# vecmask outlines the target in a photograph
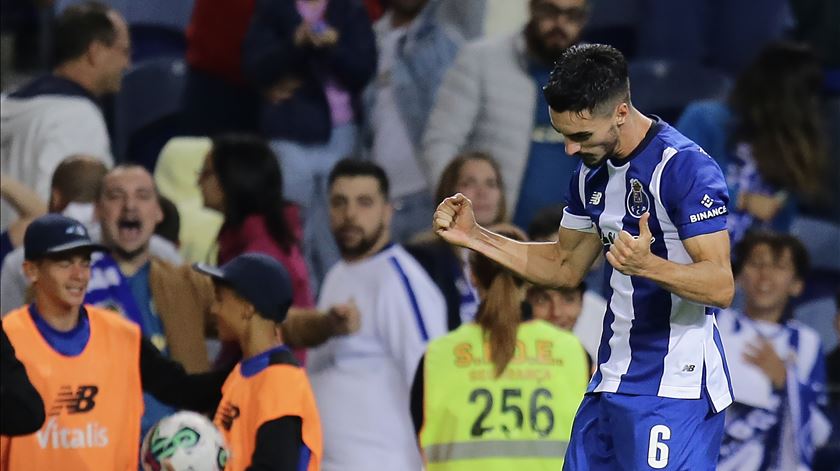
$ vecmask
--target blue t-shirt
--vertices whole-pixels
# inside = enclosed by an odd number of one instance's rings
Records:
[[[129,287],[140,313],[141,324],[143,335],[151,340],[152,342],[163,354],[168,356],[168,351],[165,334],[162,322],[155,308],[149,283],[151,263],[147,263],[133,275],[126,278],[127,283]]]
[[[554,130],[550,121],[548,105],[541,89],[548,83],[551,69],[538,64],[531,64],[528,69],[536,86],[535,116],[528,159],[521,183],[519,197],[514,214],[513,221],[519,227],[528,227],[535,214],[541,209],[551,206],[562,204],[567,200],[568,194],[566,183],[574,171],[579,159],[569,157],[565,152],[563,136]]]
[[[682,242],[686,239],[725,230],[728,198],[726,183],[718,164],[698,146],[667,124],[654,117],[654,122],[642,142],[625,159],[609,158],[595,169],[579,164],[569,186],[569,204],[565,210],[561,225],[569,229],[598,233],[606,252],[622,229],[638,237],[640,217],[646,212],[650,213],[649,225],[652,235],[651,250],[653,254],[678,264],[694,263]],[[704,387],[717,411],[721,410],[732,402],[731,388],[720,338],[714,323],[712,308],[682,299],[647,278],[624,275],[605,262],[605,279],[608,304],[604,319],[596,371],[588,391],[698,399]]]
[[[133,275],[126,278],[126,280],[140,313],[142,331],[144,336],[149,339],[164,355],[169,356],[162,323],[154,307],[149,281],[151,263],[147,263]],[[175,409],[162,403],[150,394],[144,392],[145,412],[141,420],[141,437],[145,436],[146,432],[159,420],[174,413]]]
[[[77,325],[69,331],[63,332],[53,328],[44,320],[37,308],[36,304],[32,303],[29,307],[29,313],[39,332],[48,344],[57,352],[65,356],[78,356],[83,352],[90,338],[90,325],[88,315],[83,306],[80,309],[79,319]]]

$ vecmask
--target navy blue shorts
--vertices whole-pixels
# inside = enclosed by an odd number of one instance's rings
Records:
[[[724,413],[715,413],[709,400],[705,395],[699,399],[675,399],[652,396],[636,396],[612,393],[595,393],[585,397],[575,417],[563,470],[570,471],[602,470],[607,471],[630,470],[682,470],[691,471],[714,470],[718,459],[724,426]]]

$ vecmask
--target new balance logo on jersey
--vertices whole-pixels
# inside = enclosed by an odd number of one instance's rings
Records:
[[[49,448],[58,449],[97,448],[101,448],[106,447],[109,443],[108,432],[107,428],[94,421],[87,423],[87,425],[79,428],[63,427],[59,425],[59,419],[56,417],[50,417],[46,424],[36,435],[40,448],[45,449]]]
[[[226,431],[230,430],[232,426],[234,421],[240,416],[240,412],[239,407],[229,402],[227,402],[221,406],[216,419]]]
[[[727,213],[727,208],[724,206],[720,206],[722,207],[712,209],[691,215],[689,217],[691,223],[695,223],[701,221],[710,219]]]
[[[70,385],[65,385],[60,388],[58,394],[51,407],[48,414],[50,416],[58,415],[65,408],[69,414],[75,414],[89,412],[95,407],[95,403],[94,399],[98,392],[98,387],[94,385],[80,385],[74,393]]]
[[[682,368],[682,372],[694,372],[695,368],[695,365],[691,364],[687,364]]]
[[[595,191],[597,192],[593,192],[589,201],[590,206],[591,205],[596,205],[600,204],[603,195],[602,192]]]
[[[707,194],[704,194],[703,198],[701,200],[701,204],[707,208],[709,208],[714,204],[714,200]]]

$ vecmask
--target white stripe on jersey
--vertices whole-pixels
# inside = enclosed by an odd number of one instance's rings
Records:
[[[670,330],[668,352],[664,358],[663,373],[659,388],[658,395],[679,398],[698,398],[698,374],[706,365],[706,388],[716,410],[720,411],[731,403],[732,399],[729,390],[729,385],[723,372],[723,360],[719,350],[714,342],[714,317],[706,315],[704,306],[693,303],[671,294]],[[693,262],[678,234],[676,228],[663,205],[660,191],[662,174],[666,165],[678,153],[676,149],[669,147],[664,150],[660,163],[654,168],[649,189],[655,202],[655,212],[662,231],[669,261],[682,264],[689,264]],[[700,344],[703,348],[697,349]]]
[[[724,360],[720,350],[714,340],[714,331],[717,325],[714,316],[706,316],[712,321],[706,324],[706,340],[704,345],[704,349],[706,365],[706,388],[713,406],[716,412],[721,411],[730,405],[733,401],[732,395],[725,370]]]
[[[657,394],[669,397],[690,398],[697,398],[698,376],[701,372],[703,363],[702,349],[693,348],[687,351],[683,348],[678,348],[679,344],[686,345],[703,345],[705,332],[700,328],[706,319],[704,306],[684,302],[680,297],[671,293],[670,330],[668,351],[663,361],[663,373]],[[665,165],[678,153],[676,149],[669,147],[664,150],[661,161],[654,169],[649,189],[655,202],[655,213],[661,229],[669,260],[678,263],[692,263],[690,257],[685,250],[675,227],[662,203],[661,191],[661,180]]]
[[[609,302],[610,309],[614,316],[614,320],[611,326],[613,334],[609,340],[610,350],[610,356],[607,361],[599,366],[602,376],[602,380],[593,391],[616,392],[621,382],[620,377],[627,372],[631,361],[630,330],[635,315],[633,300],[633,287],[630,277],[621,273],[613,268],[610,281],[612,292]],[[622,230],[623,226],[622,220],[626,212],[625,204],[626,192],[626,174],[630,166],[626,165],[617,168],[608,162],[609,177],[604,196],[604,209],[599,219],[599,226],[604,234],[611,230],[617,234]]]

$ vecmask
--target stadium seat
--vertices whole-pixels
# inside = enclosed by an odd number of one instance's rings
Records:
[[[194,0],[145,0],[141,1],[123,0],[99,0],[103,4],[118,11],[125,19],[129,26],[132,45],[132,61],[136,63],[145,60],[161,57],[183,57],[186,50],[186,31],[192,12]],[[54,0],[51,13],[58,14],[68,7],[83,3],[87,0]]]
[[[222,222],[222,216],[217,212],[204,208],[200,190],[197,184],[197,176],[203,164],[206,155],[211,147],[210,139],[203,137],[177,137],[168,141],[161,151],[154,174],[155,181],[161,194],[174,202],[180,214],[181,222],[179,237],[180,241],[180,251],[186,262],[216,262],[215,241]]]
[[[180,58],[185,57],[187,45],[185,33],[181,30],[175,29],[165,26],[150,24],[131,24],[130,29],[132,48],[132,62],[137,63],[148,60],[167,57]]]
[[[707,99],[723,99],[731,86],[731,79],[722,73],[697,64],[663,60],[639,60],[628,63],[631,80],[631,99],[635,106],[645,113],[658,115],[669,123],[674,123],[686,105],[694,100]]]
[[[142,164],[152,172],[161,149],[170,138],[179,134],[181,99],[185,85],[186,67],[182,59],[174,58],[160,58],[136,64],[125,74],[121,91],[116,96],[114,106],[114,153],[117,160],[123,162],[129,161]]]

